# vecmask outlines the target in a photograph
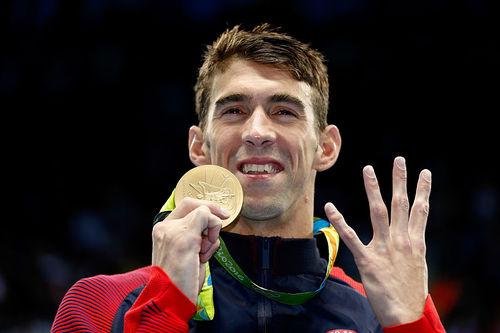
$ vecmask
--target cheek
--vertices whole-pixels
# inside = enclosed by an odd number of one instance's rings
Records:
[[[216,126],[218,127],[213,127],[210,138],[214,144],[217,144],[222,145],[229,142],[226,140],[230,140],[235,141],[235,139],[238,133],[238,131],[230,126]]]
[[[303,140],[300,140],[300,141],[296,143],[296,146],[302,161],[305,163],[312,160],[315,157],[318,150],[318,141],[315,136],[307,135],[306,135]]]
[[[298,160],[297,163],[299,168],[306,169],[308,170],[312,168],[317,152],[318,148],[318,144],[316,138],[310,137],[301,141],[300,141],[296,148],[297,148],[297,153],[296,155]]]
[[[226,160],[228,155],[234,147],[239,142],[235,136],[235,132],[227,128],[223,130],[221,129],[214,129],[211,135],[208,140],[207,145],[213,163],[220,164]]]

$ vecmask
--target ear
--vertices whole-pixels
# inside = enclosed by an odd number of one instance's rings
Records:
[[[199,166],[199,165],[210,164],[210,156],[208,152],[204,143],[203,133],[200,127],[196,126],[192,126],[189,130],[188,146],[190,159],[194,165]]]
[[[329,125],[320,133],[318,147],[316,154],[314,167],[318,172],[323,171],[328,169],[333,166],[337,159],[340,151],[341,143],[341,137],[338,128],[334,125]]]

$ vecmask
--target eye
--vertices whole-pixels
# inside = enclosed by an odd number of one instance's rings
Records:
[[[236,108],[230,108],[222,112],[222,115],[232,115],[241,114],[244,112],[240,109]]]
[[[291,116],[295,117],[296,116],[295,113],[287,109],[279,109],[273,114],[280,116]]]

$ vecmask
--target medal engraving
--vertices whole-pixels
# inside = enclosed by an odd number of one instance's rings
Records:
[[[179,181],[175,190],[175,202],[177,206],[184,197],[188,197],[215,202],[231,214],[229,218],[223,221],[223,228],[230,224],[239,215],[243,201],[243,193],[241,185],[236,177],[228,170],[219,166],[213,165],[202,165],[194,168],[188,171]]]

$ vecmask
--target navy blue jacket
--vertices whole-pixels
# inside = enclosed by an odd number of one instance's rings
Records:
[[[212,321],[190,321],[190,332],[326,332],[337,329],[345,329],[357,332],[382,332],[382,329],[366,298],[343,281],[329,277],[324,289],[312,299],[300,305],[286,305],[269,299],[254,292],[241,284],[226,272],[214,258],[210,261],[214,290],[215,316]],[[287,292],[300,292],[316,290],[324,278],[327,266],[327,260],[320,257],[316,239],[293,239],[269,238],[222,233],[222,237],[234,259],[253,281],[264,288]]]

